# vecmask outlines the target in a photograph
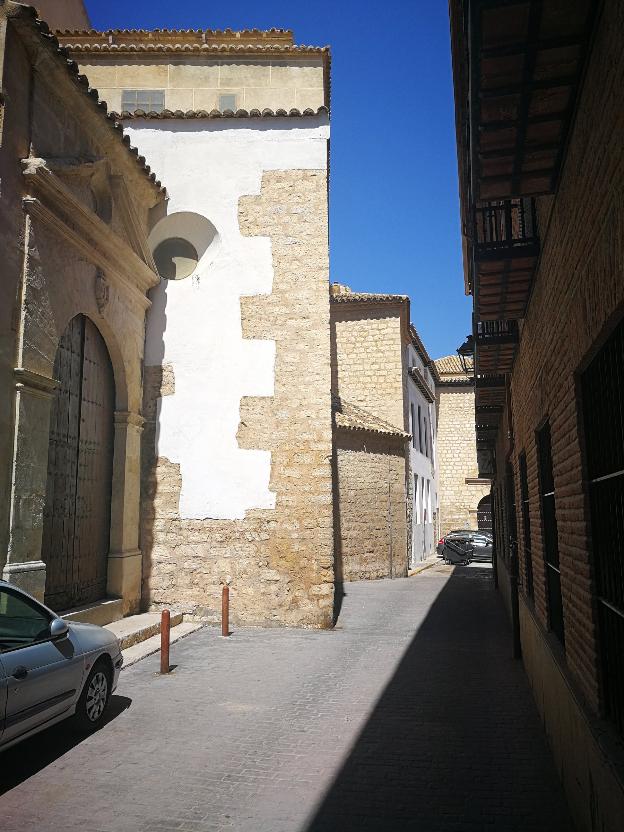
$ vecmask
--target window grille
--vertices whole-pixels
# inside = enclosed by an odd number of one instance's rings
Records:
[[[522,452],[519,457],[520,489],[521,512],[523,533],[524,553],[524,567],[525,589],[526,593],[529,597],[533,597],[533,575],[531,545],[530,508],[528,489],[528,483],[526,453]]]
[[[506,468],[505,495],[505,528],[506,532],[505,549],[505,554],[508,564],[511,558],[512,553],[516,546],[517,542],[517,529],[516,508],[515,491],[513,471],[511,464],[507,463]]]
[[[622,321],[582,375],[581,388],[585,441],[586,470],[588,481],[594,574],[598,616],[598,648],[602,674],[602,686],[605,714],[624,736],[624,321]]]
[[[145,112],[154,112],[161,113],[164,109],[164,90],[130,89],[124,89],[122,92],[122,111],[133,112],[137,110],[141,110]]]
[[[414,405],[410,403],[411,421],[412,445],[415,449],[417,447],[416,442],[416,433],[415,412]]]
[[[422,425],[422,418],[421,407],[419,404],[418,409],[418,429],[419,439],[418,448],[421,454],[423,452],[423,448]]]
[[[564,645],[565,640],[559,556],[556,512],[550,424],[548,422],[537,433],[539,468],[540,498],[542,517],[542,531],[546,578],[546,587],[550,628]]]

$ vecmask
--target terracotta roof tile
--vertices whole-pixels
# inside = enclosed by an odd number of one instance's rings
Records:
[[[332,409],[335,425],[339,427],[352,430],[365,431],[408,439],[410,434],[371,414],[367,411],[336,396],[332,396]]]
[[[453,375],[467,378],[466,374],[462,366],[458,355],[449,355],[435,360],[434,363],[440,375]],[[470,370],[472,369],[472,360],[467,360],[467,365]]]
[[[135,157],[143,172],[156,189],[166,194],[165,189],[147,164],[144,157],[139,155],[138,149],[130,145],[130,138],[123,134],[123,127],[116,119],[114,114],[108,113],[106,103],[99,100],[98,90],[90,88],[87,77],[79,73],[78,64],[70,58],[68,50],[60,45],[57,39],[51,32],[47,24],[39,18],[36,8],[7,0],[5,6],[6,12],[11,19],[23,22],[30,26],[53,54],[57,60],[65,65],[68,72],[72,78],[86,95],[91,99],[100,112],[101,117],[107,119],[111,130],[118,134],[118,140],[123,142],[127,146],[129,153]]]
[[[302,111],[295,108],[289,110],[283,109],[272,110],[267,108],[262,110],[256,109],[247,110],[243,109],[222,111],[215,109],[210,111],[202,110],[177,111],[165,110],[158,112],[146,112],[142,110],[126,111],[110,114],[116,118],[124,120],[129,119],[193,119],[246,118],[293,117],[310,117],[329,113],[328,107],[322,106],[316,109],[308,108]]]
[[[382,294],[355,292],[351,291],[339,294],[330,294],[330,300],[334,303],[351,303],[355,302],[374,303],[384,303],[389,302],[400,303],[409,302],[409,298],[407,295],[391,294]]]
[[[227,30],[172,30],[166,29],[138,30],[115,29],[100,32],[95,30],[81,31],[56,31],[57,36],[64,46],[76,52],[106,52],[110,53],[155,52],[230,53],[329,54],[329,48],[294,44],[292,31],[280,29],[261,30],[253,29],[239,31]]]

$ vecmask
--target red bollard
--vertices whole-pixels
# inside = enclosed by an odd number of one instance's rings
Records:
[[[168,674],[170,670],[170,610],[163,610],[161,617],[161,655],[160,674]]]
[[[229,636],[230,633],[229,628],[229,586],[224,585],[222,589],[222,636]]]

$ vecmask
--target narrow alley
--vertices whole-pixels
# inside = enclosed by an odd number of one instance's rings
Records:
[[[64,723],[2,754],[3,793],[0,799],[3,832],[74,832],[130,832],[239,830],[243,832],[329,832],[333,830],[420,830],[427,832],[570,830],[572,826],[521,663],[510,659],[510,631],[489,567],[475,564],[454,569],[440,564],[413,578],[347,584],[338,625],[332,632],[279,629],[239,629],[226,641],[212,628],[205,628],[175,645],[171,653],[176,669],[169,677],[157,676],[158,654],[123,671],[106,726],[81,742]]]

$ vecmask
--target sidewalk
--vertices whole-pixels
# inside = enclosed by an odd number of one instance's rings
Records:
[[[510,659],[508,626],[488,568],[436,566],[413,578],[346,584],[341,617],[334,632],[244,629],[223,640],[216,629],[205,628],[173,645],[171,660],[178,668],[168,677],[157,676],[158,655],[147,658],[122,673],[109,724],[83,742],[72,741],[62,725],[1,755],[6,792],[0,799],[3,832],[161,832],[166,829],[187,832],[404,832],[484,832],[571,832],[572,827],[521,664]]]

